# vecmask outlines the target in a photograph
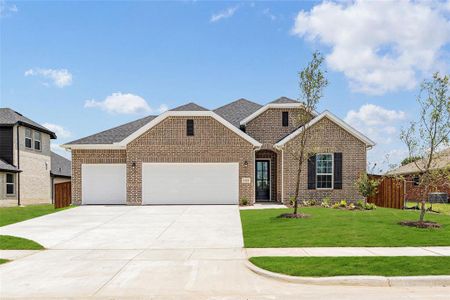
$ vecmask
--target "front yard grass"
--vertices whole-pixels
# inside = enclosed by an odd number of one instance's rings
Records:
[[[5,235],[0,235],[0,250],[40,250],[44,249],[44,247],[38,243],[28,239],[13,236]]]
[[[312,215],[305,219],[293,219],[277,218],[281,214],[292,210],[288,209],[240,210],[245,247],[250,248],[291,247],[349,247],[366,246],[370,247],[383,246],[450,246],[450,216],[429,213],[425,214],[425,220],[438,222],[443,226],[439,229],[422,229],[397,225],[399,221],[414,220],[419,219],[419,212],[394,209],[380,208],[370,211],[353,211],[314,207],[301,207],[300,212]]]
[[[431,203],[426,203],[426,208],[430,208],[432,206],[433,211],[436,211],[443,214],[450,215],[450,203],[437,203],[429,204]],[[417,202],[408,201],[406,205],[406,207],[413,207],[417,206]],[[420,208],[420,203],[419,206]]]
[[[324,277],[335,276],[360,275],[393,276],[410,276],[433,275],[450,275],[450,257],[439,257],[435,256],[421,257],[409,257],[402,256],[398,257],[253,257],[249,260],[257,266],[269,271],[294,276]]]
[[[0,257],[0,264],[2,264],[7,262],[10,260],[5,259],[1,259]]]
[[[3,226],[19,222],[33,218],[52,213],[63,210],[69,208],[69,207],[59,209],[55,209],[52,204],[44,204],[42,205],[31,205],[23,207],[0,207],[0,226]]]

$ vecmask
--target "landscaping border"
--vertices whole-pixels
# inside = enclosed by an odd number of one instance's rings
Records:
[[[337,285],[360,286],[371,286],[378,287],[382,286],[386,287],[393,286],[450,286],[450,276],[446,275],[420,276],[400,276],[396,277],[374,276],[346,276],[324,277],[302,277],[286,275],[265,270],[255,265],[248,260],[244,263],[248,269],[257,274],[265,277],[271,279],[293,283],[303,284],[324,285]]]

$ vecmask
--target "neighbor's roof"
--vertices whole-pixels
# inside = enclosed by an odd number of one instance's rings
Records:
[[[51,152],[51,174],[55,176],[71,177],[71,161],[53,152]]]
[[[421,168],[425,166],[425,161],[422,159],[416,163],[412,162],[403,166],[397,168],[387,173],[390,175],[403,175],[417,173],[421,172],[417,165]],[[432,164],[431,169],[435,170],[438,169],[442,169],[446,167],[450,167],[450,147],[437,153],[433,160]]]
[[[121,141],[155,118],[157,117],[152,115],[118,126],[98,133],[83,138],[66,143],[66,145],[77,144],[111,144],[116,143]]]
[[[278,104],[295,103],[299,103],[299,101],[286,97],[282,96],[284,97],[281,97],[269,103],[274,104]]]
[[[12,165],[1,159],[0,160],[0,171],[13,172],[13,173],[22,172],[18,168]]]
[[[247,117],[262,107],[262,105],[256,103],[243,98],[242,98],[227,104],[216,109],[213,111],[216,113],[234,125],[234,126],[239,127],[240,125],[240,121]]]
[[[43,126],[37,123],[17,112],[9,108],[0,108],[0,126],[4,125],[9,126],[13,126],[17,124],[22,125],[41,131],[50,135],[52,139],[56,139],[56,134]]]

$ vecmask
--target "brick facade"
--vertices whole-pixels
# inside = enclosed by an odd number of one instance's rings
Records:
[[[307,161],[303,164],[300,183],[300,200],[321,200],[327,196],[333,201],[339,201],[344,199],[348,201],[355,201],[363,197],[358,193],[355,183],[360,174],[366,170],[366,145],[358,139],[327,118],[324,118],[310,128],[309,144],[314,146],[307,150],[317,153],[330,153],[341,152],[343,156],[342,185],[342,189],[326,190],[308,190],[307,185]],[[292,154],[292,149],[298,145],[299,139],[295,138],[287,143],[283,155],[284,166],[283,170],[284,186],[283,202],[289,203],[289,198],[295,194],[296,176],[298,168],[297,163]]]
[[[73,149],[72,152],[72,203],[80,206],[82,199],[82,164],[103,164],[122,163],[126,163],[126,150],[109,150]]]

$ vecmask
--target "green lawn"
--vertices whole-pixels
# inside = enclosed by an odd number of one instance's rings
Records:
[[[7,262],[10,260],[5,259],[1,259],[0,257],[0,264],[2,264]]]
[[[274,272],[295,276],[323,277],[332,276],[359,275],[396,276],[444,275],[450,275],[450,257],[407,257],[404,256],[400,257],[253,257],[249,260],[258,267]]]
[[[445,203],[447,204],[441,203],[434,203],[433,205],[432,203],[432,208],[433,210],[443,214],[450,215],[450,203]],[[417,205],[417,202],[407,202],[406,207],[413,207]],[[431,205],[430,203],[426,203],[426,207],[429,208]],[[420,203],[419,206],[420,208]]]
[[[45,248],[41,245],[31,240],[30,240],[23,238],[13,236],[5,235],[0,235],[0,250],[40,250]]]
[[[68,208],[57,209],[56,210],[52,204],[46,204],[42,205],[31,205],[23,207],[0,207],[0,226],[3,226],[23,221],[29,219],[52,213],[63,210]]]
[[[300,208],[301,212],[312,215],[306,219],[292,219],[278,218],[279,214],[291,211],[290,209],[240,210],[243,229],[245,247],[252,248],[279,247],[326,247],[349,246],[450,246],[450,216],[427,213],[425,217],[426,220],[439,222],[443,227],[439,229],[422,229],[397,225],[398,221],[413,220],[419,219],[419,211],[407,211],[394,209],[378,208],[372,211],[352,211],[315,207]]]

